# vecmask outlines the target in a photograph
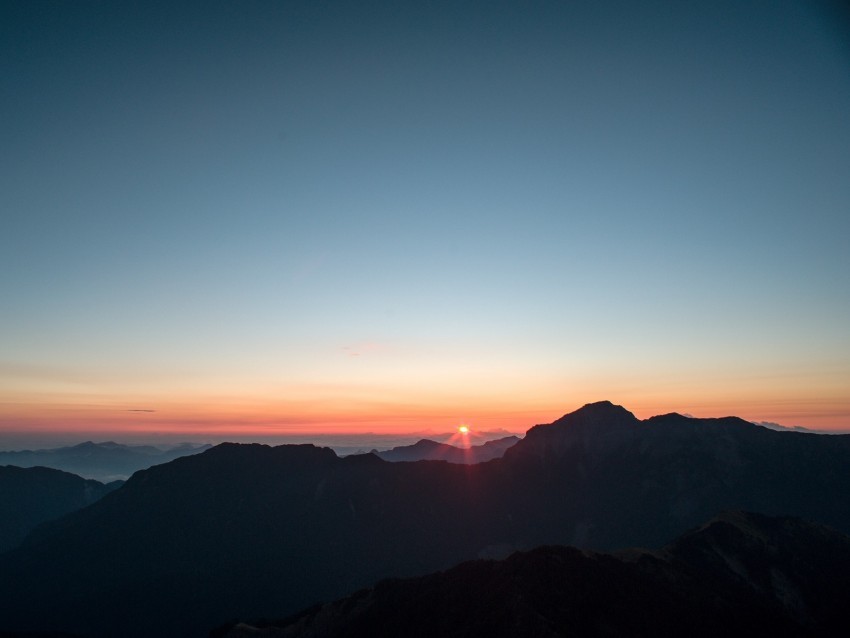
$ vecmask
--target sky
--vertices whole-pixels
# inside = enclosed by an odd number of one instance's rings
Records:
[[[708,417],[728,415],[820,429],[850,430],[850,21],[838,1],[598,2],[131,2],[21,0],[0,6],[0,432],[234,434],[447,431],[459,425],[521,432],[593,401],[612,400],[643,418],[673,411]]]

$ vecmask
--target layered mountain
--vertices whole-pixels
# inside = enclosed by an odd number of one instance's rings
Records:
[[[320,601],[336,599],[384,578],[423,575],[477,557],[503,557],[515,550],[547,545],[572,545],[597,551],[632,546],[657,547],[726,509],[805,517],[850,532],[850,437],[772,431],[736,418],[694,419],[672,414],[641,421],[621,407],[605,402],[588,405],[548,425],[535,426],[501,458],[472,465],[433,462],[389,463],[371,454],[338,458],[331,450],[309,446],[224,445],[136,473],[123,487],[90,506],[35,531],[20,548],[0,557],[0,629],[64,630],[93,636],[200,635],[232,618],[280,617]]]
[[[93,503],[119,486],[120,482],[106,484],[93,480],[88,480],[66,472],[43,467],[23,468],[12,466],[0,466],[0,553],[18,546],[28,533],[41,523],[52,520]]]
[[[459,447],[449,444],[436,442],[428,439],[422,439],[412,445],[395,447],[385,451],[373,451],[372,453],[385,461],[396,462],[413,462],[423,460],[440,460],[460,464],[472,464],[479,463],[502,457],[507,449],[517,443],[521,438],[514,436],[510,436],[488,441],[482,444],[465,447]]]
[[[418,578],[384,581],[341,600],[320,606],[290,619],[257,627],[240,623],[214,632],[216,638],[247,638],[260,635],[270,638],[366,638],[382,634],[414,637],[450,636],[486,636],[491,637],[546,636],[621,637],[686,635],[713,638],[720,635],[833,636],[846,632],[846,592],[850,584],[850,537],[823,526],[791,518],[773,518],[744,512],[728,512],[684,535],[660,551],[634,550],[612,554],[590,552],[562,546],[549,546],[514,554],[505,560],[465,562],[449,570]]]
[[[125,445],[110,441],[97,443],[89,441],[73,446],[36,450],[0,451],[0,464],[8,464],[20,467],[31,467],[40,466],[63,470],[84,477],[106,482],[126,479],[136,471],[173,460],[180,457],[205,451],[211,445],[194,445],[186,443],[165,449],[146,445]]]

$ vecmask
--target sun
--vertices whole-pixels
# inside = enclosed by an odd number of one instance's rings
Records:
[[[470,429],[467,425],[460,425],[458,428],[458,432],[465,435],[469,433]]]

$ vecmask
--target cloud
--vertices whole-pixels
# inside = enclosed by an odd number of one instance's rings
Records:
[[[783,431],[790,431],[813,432],[813,430],[806,428],[802,426],[786,426],[778,423],[765,421],[754,421],[753,423],[759,426],[774,430]]]
[[[846,434],[848,430],[826,430],[809,428],[797,425],[795,426],[786,426],[774,422],[764,421],[753,421],[752,423],[759,426],[778,431],[823,434]]]

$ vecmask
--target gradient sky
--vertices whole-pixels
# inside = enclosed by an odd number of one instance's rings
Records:
[[[590,402],[608,398],[643,417],[675,410],[703,417],[728,415],[817,428],[850,429],[850,28],[839,3],[774,0],[762,2],[94,2],[23,0],[0,6],[0,431],[300,432],[444,430],[460,423],[521,431]]]

